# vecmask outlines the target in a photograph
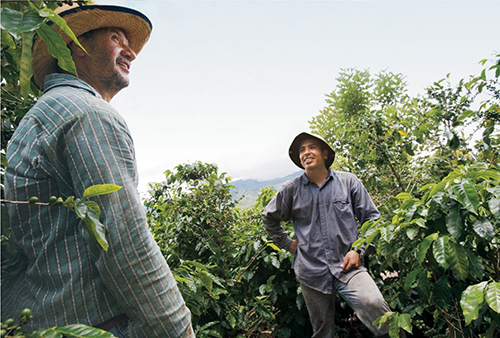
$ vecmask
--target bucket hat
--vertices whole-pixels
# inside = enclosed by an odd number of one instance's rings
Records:
[[[126,34],[131,49],[137,54],[141,51],[144,45],[148,40],[152,30],[152,25],[149,19],[141,13],[135,10],[126,7],[107,5],[95,5],[77,6],[76,4],[72,6],[66,4],[60,7],[55,10],[67,23],[77,37],[85,33],[96,29],[116,27],[122,29]],[[52,56],[48,50],[47,45],[40,37],[35,36],[32,50],[33,54],[32,66],[34,83],[40,88],[46,75],[57,72],[57,60]],[[60,30],[58,26],[49,21],[48,24],[60,34],[67,45],[72,39]]]
[[[301,163],[299,155],[299,149],[301,144],[304,140],[308,138],[312,138],[318,140],[328,152],[328,156],[324,163],[328,169],[332,164],[334,160],[335,156],[335,152],[330,146],[322,137],[318,135],[314,135],[306,132],[302,132],[295,137],[290,146],[289,150],[289,154],[290,158],[299,168],[304,169],[303,165]]]

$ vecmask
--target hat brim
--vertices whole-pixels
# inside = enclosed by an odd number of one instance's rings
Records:
[[[58,14],[64,18],[70,28],[77,37],[87,32],[98,29],[105,28],[118,28],[123,29],[127,36],[130,48],[137,54],[141,51],[144,45],[148,40],[152,30],[152,25],[149,19],[141,13],[135,10],[126,7],[105,5],[88,5],[86,6],[78,6],[62,12]],[[32,66],[34,83],[40,88],[46,75],[57,72],[57,61],[50,53],[45,42],[40,37],[35,36],[32,50],[33,54]],[[66,45],[71,41],[71,38],[60,30],[58,26],[54,25],[51,21],[47,23],[61,35]]]
[[[294,164],[296,164],[299,168],[304,169],[304,168],[300,160],[299,149],[302,143],[305,139],[312,138],[318,140],[324,147],[328,152],[328,156],[326,160],[325,159],[325,164],[326,168],[330,167],[334,161],[335,156],[335,152],[331,147],[322,137],[304,132],[302,132],[294,138],[290,146],[289,150],[289,154],[290,158]]]

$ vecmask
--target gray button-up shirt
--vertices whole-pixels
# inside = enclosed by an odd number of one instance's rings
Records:
[[[367,269],[362,267],[345,272],[340,266],[344,257],[358,236],[358,223],[362,224],[369,219],[375,220],[380,218],[380,214],[360,180],[352,173],[333,171],[329,170],[329,174],[323,183],[319,186],[309,180],[305,174],[285,184],[267,206],[262,215],[263,223],[268,233],[276,244],[283,249],[288,249],[292,241],[281,225],[281,221],[292,221],[295,234],[298,240],[298,245],[294,256],[293,267],[296,276],[299,281],[309,287],[318,291],[329,294],[333,292],[333,281],[334,277],[345,283],[354,275]]]

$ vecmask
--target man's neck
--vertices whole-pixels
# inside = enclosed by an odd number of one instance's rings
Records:
[[[305,172],[306,175],[309,179],[311,181],[320,187],[328,175],[328,170],[325,168],[319,168],[317,169],[306,169]]]

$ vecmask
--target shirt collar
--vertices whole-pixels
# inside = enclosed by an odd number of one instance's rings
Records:
[[[46,76],[44,80],[43,87],[43,91],[46,92],[53,88],[61,86],[69,86],[85,90],[99,98],[103,97],[92,87],[84,81],[72,75],[68,74],[57,73],[53,73]]]
[[[312,183],[311,182],[307,176],[306,177],[305,170],[301,177],[301,183],[305,185],[310,184],[308,183]],[[334,178],[334,172],[330,169],[328,169],[328,174],[326,178],[325,179],[324,183],[330,180],[333,180]]]

